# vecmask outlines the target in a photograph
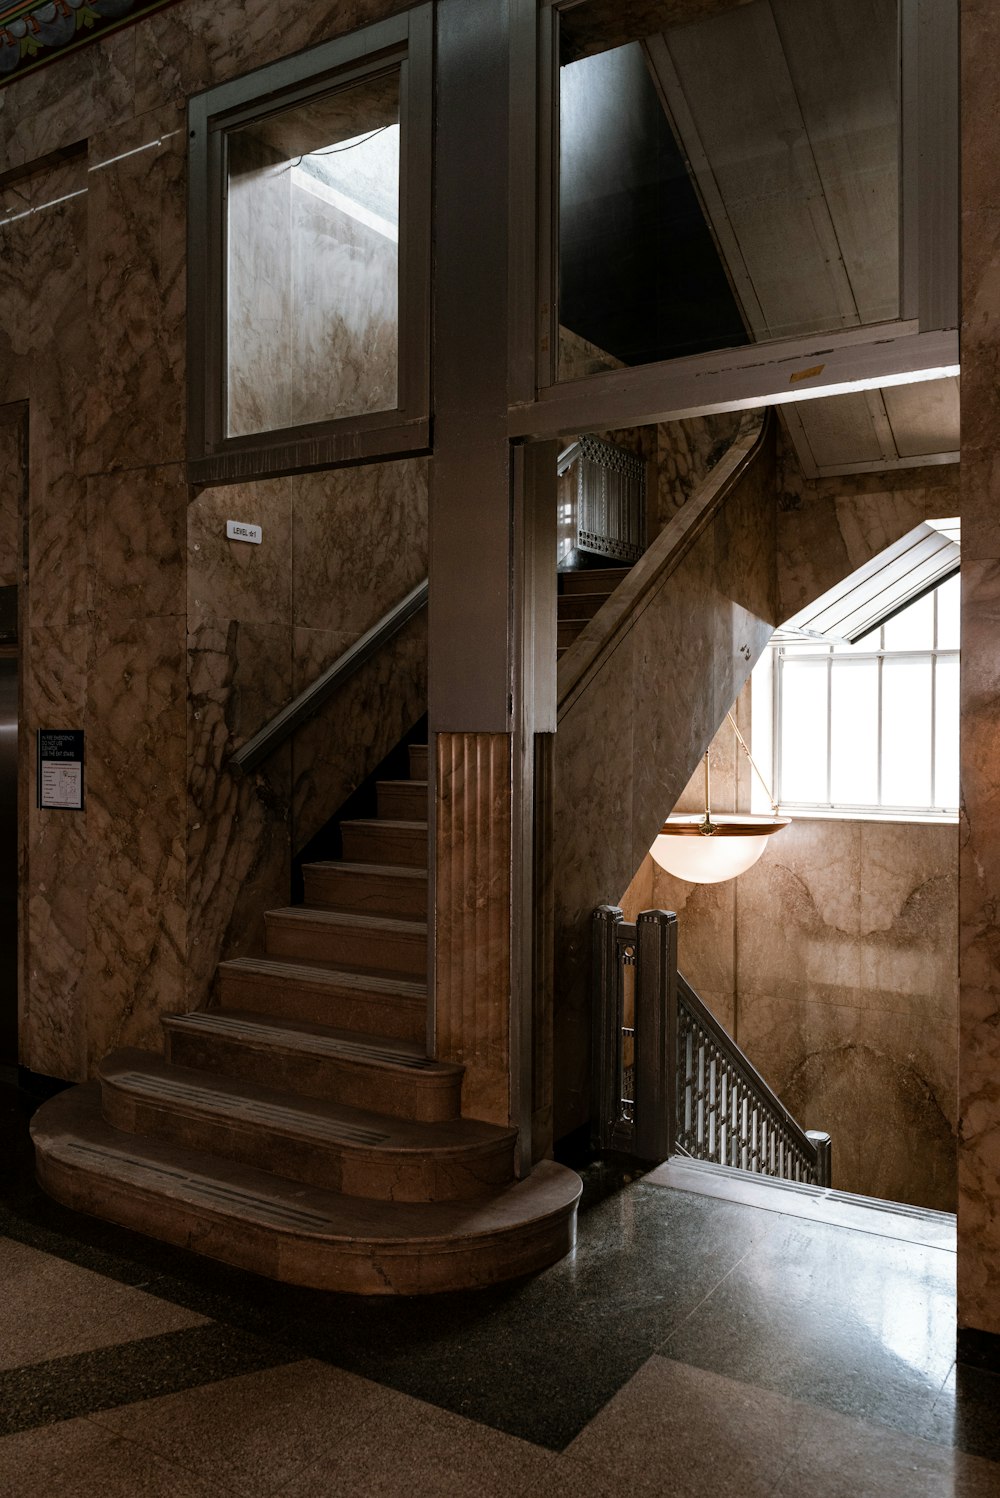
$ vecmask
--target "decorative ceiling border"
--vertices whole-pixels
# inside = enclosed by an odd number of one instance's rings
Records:
[[[137,19],[174,2],[174,0],[0,0],[0,87],[26,73]]]

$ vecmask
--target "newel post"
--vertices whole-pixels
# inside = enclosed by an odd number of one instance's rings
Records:
[[[676,1069],[677,1002],[677,915],[661,909],[641,912],[637,919],[637,963],[635,1013],[635,1108],[636,1126],[635,1153],[642,1159],[659,1161],[668,1158],[673,1148],[675,1106],[673,1094]]]
[[[622,909],[605,904],[596,909],[593,916],[593,942],[591,1108],[591,1142],[593,1147],[600,1150],[613,1148],[612,1134],[619,1116],[621,1091],[619,1069],[620,1031],[617,931],[623,919]]]
[[[824,1131],[806,1130],[806,1136],[816,1148],[817,1158],[816,1162],[817,1178],[816,1184],[821,1187],[828,1188],[832,1185],[832,1143],[830,1134]]]

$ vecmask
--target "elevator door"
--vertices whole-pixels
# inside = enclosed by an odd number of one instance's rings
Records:
[[[18,874],[17,785],[17,735],[18,719],[16,647],[0,646],[0,1066],[17,1064],[17,1031],[18,1009],[17,980],[17,896]]]

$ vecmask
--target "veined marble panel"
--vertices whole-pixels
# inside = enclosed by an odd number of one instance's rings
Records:
[[[24,467],[27,457],[26,406],[19,403],[5,407],[0,406],[0,586],[11,586],[21,583],[22,547],[22,512],[24,481]]]
[[[343,633],[351,643],[427,576],[428,460],[410,459],[300,476],[291,480],[294,535],[295,623],[299,628]]]
[[[111,621],[97,633],[94,665],[88,686],[88,735],[92,748],[88,781],[88,843],[93,877],[86,964],[88,1062],[91,1070],[105,1053],[121,1044],[160,1048],[159,1015],[184,1005],[185,872],[183,834],[186,735],[184,701],[184,620],[177,618]]]
[[[435,979],[435,1053],[438,1059],[464,1063],[463,1114],[506,1125],[510,1116],[509,1078],[511,977],[510,956],[511,877],[511,752],[509,735],[444,733],[436,737],[437,789]]]
[[[169,105],[92,137],[88,197],[88,304],[95,345],[88,395],[87,466],[96,472],[182,461],[185,455],[186,405],[185,370],[185,309],[187,132],[184,112]]]
[[[192,618],[238,619],[245,623],[268,625],[289,624],[294,590],[292,551],[293,526],[291,486],[297,481],[284,478],[203,490],[189,505],[187,522],[189,611]],[[261,544],[226,539],[227,519],[261,526]]]
[[[101,39],[53,67],[47,67],[6,84],[0,91],[0,158],[7,167],[19,166],[98,133],[112,121],[130,118],[133,108],[137,27]]]
[[[188,928],[186,1009],[206,1003],[219,959],[261,949],[264,910],[288,904],[290,892],[290,843],[289,839],[290,749],[286,744],[249,776],[231,772],[228,755],[256,731],[291,694],[291,650],[289,625],[205,618],[193,622],[188,639],[188,743],[187,874]]]
[[[88,670],[93,658],[93,643],[86,625],[29,628],[21,642],[22,708],[19,791],[19,819],[22,831],[21,965],[23,977],[21,1001],[20,1056],[22,1063],[40,1074],[80,1081],[86,1074],[86,1027],[87,999],[84,977],[88,916],[94,870],[88,853],[89,811],[40,810],[36,806],[35,731],[38,727],[75,728],[85,727]]]
[[[274,9],[264,0],[242,0],[222,8],[208,0],[190,0],[185,6],[150,16],[136,25],[136,112],[151,108],[164,99],[184,100],[192,94],[260,66],[350,32],[366,24],[407,8],[408,0],[327,0],[283,14],[280,29],[276,31]]]
[[[96,475],[87,480],[87,521],[93,619],[106,627],[110,620],[183,618],[186,612],[184,548],[188,513],[188,488],[183,464],[128,470]]]
[[[293,849],[300,851],[423,715],[427,707],[427,614],[420,614],[354,675],[312,720],[297,731],[292,746],[293,782],[291,809]],[[297,628],[294,633],[296,692],[307,686],[358,637]]]
[[[93,373],[92,344],[87,319],[81,315],[88,275],[86,195],[52,201],[86,183],[86,160],[82,157],[32,179],[35,198],[50,204],[33,215],[31,240],[34,265],[44,269],[31,304],[32,351],[29,413],[28,617],[35,625],[84,622],[90,605],[85,481],[81,462],[89,383]]]
[[[997,641],[1000,630],[1000,561],[980,560],[963,563],[962,629],[962,809],[960,871],[960,969],[961,973],[959,1207],[959,1325],[1000,1334],[1000,1076],[1000,843],[997,833],[1000,802],[1000,668]],[[994,521],[984,514],[975,532],[992,549]]]

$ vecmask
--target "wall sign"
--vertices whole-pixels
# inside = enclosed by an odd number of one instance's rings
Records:
[[[227,520],[226,527],[227,539],[248,542],[255,544],[262,544],[262,530],[261,526],[231,520]]]
[[[84,730],[48,730],[38,729],[37,734],[37,804],[39,808],[71,809],[82,810],[84,803],[83,766],[84,762]]]

